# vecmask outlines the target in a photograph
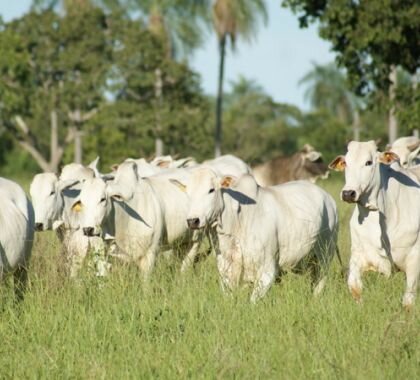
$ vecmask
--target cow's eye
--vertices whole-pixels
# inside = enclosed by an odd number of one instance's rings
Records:
[[[405,161],[404,160],[403,165],[407,165],[408,163],[409,162]]]
[[[216,190],[213,188],[211,189],[210,189],[208,193],[209,193],[209,194],[214,192]]]
[[[368,160],[367,162],[366,160],[365,166],[370,166],[374,163],[370,160]]]
[[[52,196],[56,193],[55,192],[53,189],[49,195]]]
[[[102,203],[106,201],[106,198],[102,198],[100,201],[100,203]]]

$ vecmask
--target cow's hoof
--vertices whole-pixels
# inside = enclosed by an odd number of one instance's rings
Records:
[[[362,299],[361,294],[362,292],[360,288],[357,288],[354,287],[350,288],[350,289],[353,300],[358,304],[360,304],[362,303]]]

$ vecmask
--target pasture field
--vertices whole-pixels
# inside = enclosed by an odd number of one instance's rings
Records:
[[[365,275],[364,304],[356,305],[351,299],[338,261],[334,259],[327,285],[323,294],[318,299],[311,296],[309,276],[288,274],[270,290],[265,298],[254,306],[248,302],[249,289],[244,288],[230,296],[220,292],[214,257],[209,257],[183,276],[179,272],[180,260],[161,258],[149,284],[141,282],[135,267],[114,263],[113,273],[107,279],[98,279],[86,268],[79,281],[68,280],[64,275],[59,245],[53,233],[36,234],[30,273],[30,287],[23,303],[15,304],[11,283],[0,286],[0,378],[29,378],[144,379],[153,378],[174,379],[178,378],[295,379],[420,379],[420,309],[418,304],[409,314],[401,309],[400,303],[405,283],[404,275],[398,273],[388,280],[377,274]],[[338,176],[319,183],[336,198],[340,213],[339,244],[344,263],[348,263],[350,241],[348,223],[352,207],[337,200],[341,184]]]

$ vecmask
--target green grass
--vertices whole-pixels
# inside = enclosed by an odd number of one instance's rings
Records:
[[[255,305],[249,304],[249,289],[243,288],[230,297],[220,292],[214,257],[209,257],[184,276],[179,273],[180,261],[160,259],[150,284],[144,285],[135,267],[115,264],[113,274],[105,280],[95,278],[86,271],[80,281],[72,282],[64,277],[58,242],[53,234],[36,235],[30,274],[30,288],[22,304],[14,304],[13,288],[7,283],[0,287],[0,378],[142,378],[227,378],[250,379],[262,378],[283,379],[420,379],[420,327],[418,306],[410,313],[403,312],[400,305],[405,276],[398,274],[387,280],[380,275],[370,274],[365,277],[364,304],[356,305],[351,299],[338,263],[334,260],[328,284],[321,298],[312,298],[308,276],[287,274],[280,284],[276,284],[262,301]],[[338,201],[341,225],[339,243],[344,261],[348,263],[349,245],[348,221],[353,208]],[[337,198],[341,184],[334,178],[321,184]]]

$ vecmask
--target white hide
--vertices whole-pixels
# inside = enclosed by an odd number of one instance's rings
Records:
[[[196,170],[186,190],[191,199],[191,206],[188,216],[189,220],[199,219],[199,228],[215,228],[217,264],[224,288],[233,289],[242,281],[255,284],[250,300],[254,302],[263,297],[281,271],[292,269],[306,258],[313,254],[313,260],[322,267],[318,273],[313,266],[316,293],[321,291],[325,283],[326,270],[335,251],[337,235],[337,212],[335,202],[327,193],[315,185],[304,181],[297,181],[278,186],[265,188],[259,187],[252,175],[244,175],[236,180],[231,177],[222,177],[210,168],[204,168]],[[231,188],[224,188],[227,182],[235,181]]]
[[[406,289],[403,298],[403,305],[408,308],[413,305],[417,289],[420,272],[420,214],[418,210],[420,206],[420,188],[417,177],[409,169],[405,170],[398,165],[388,165],[384,164],[388,156],[392,159],[399,159],[388,152],[379,153],[374,141],[368,142],[350,142],[346,156],[337,158],[345,172],[346,182],[342,192],[342,198],[357,203],[350,222],[351,242],[351,253],[348,286],[353,296],[357,301],[361,301],[362,285],[362,274],[366,271],[373,270],[390,277],[393,264],[406,274]],[[347,197],[350,191],[355,191],[354,199]]]
[[[210,160],[204,161],[202,165],[206,167],[209,167],[221,174],[227,174],[238,177],[244,174],[251,174],[252,172],[250,167],[243,161],[237,157],[232,155],[224,155],[217,158]]]
[[[0,280],[6,273],[13,272],[15,276],[15,288],[17,296],[22,297],[26,285],[27,275],[27,270],[32,248],[34,232],[34,213],[32,205],[19,185],[14,182],[0,177]]]
[[[394,141],[389,150],[395,153],[399,156],[401,165],[406,168],[413,166],[419,163],[417,158],[420,151],[420,138],[413,136],[406,137],[402,137]]]
[[[185,222],[188,208],[188,199],[185,193],[178,189],[170,183],[167,177],[160,178],[156,176],[142,179],[138,174],[138,170],[134,162],[123,162],[117,169],[114,180],[107,185],[102,180],[95,179],[84,183],[80,194],[81,210],[83,221],[83,227],[87,234],[98,235],[108,234],[114,237],[120,257],[137,263],[145,276],[149,275],[154,266],[159,246],[166,243],[171,245],[183,238],[189,239],[192,245],[191,250],[197,250],[198,242],[192,238]]]

